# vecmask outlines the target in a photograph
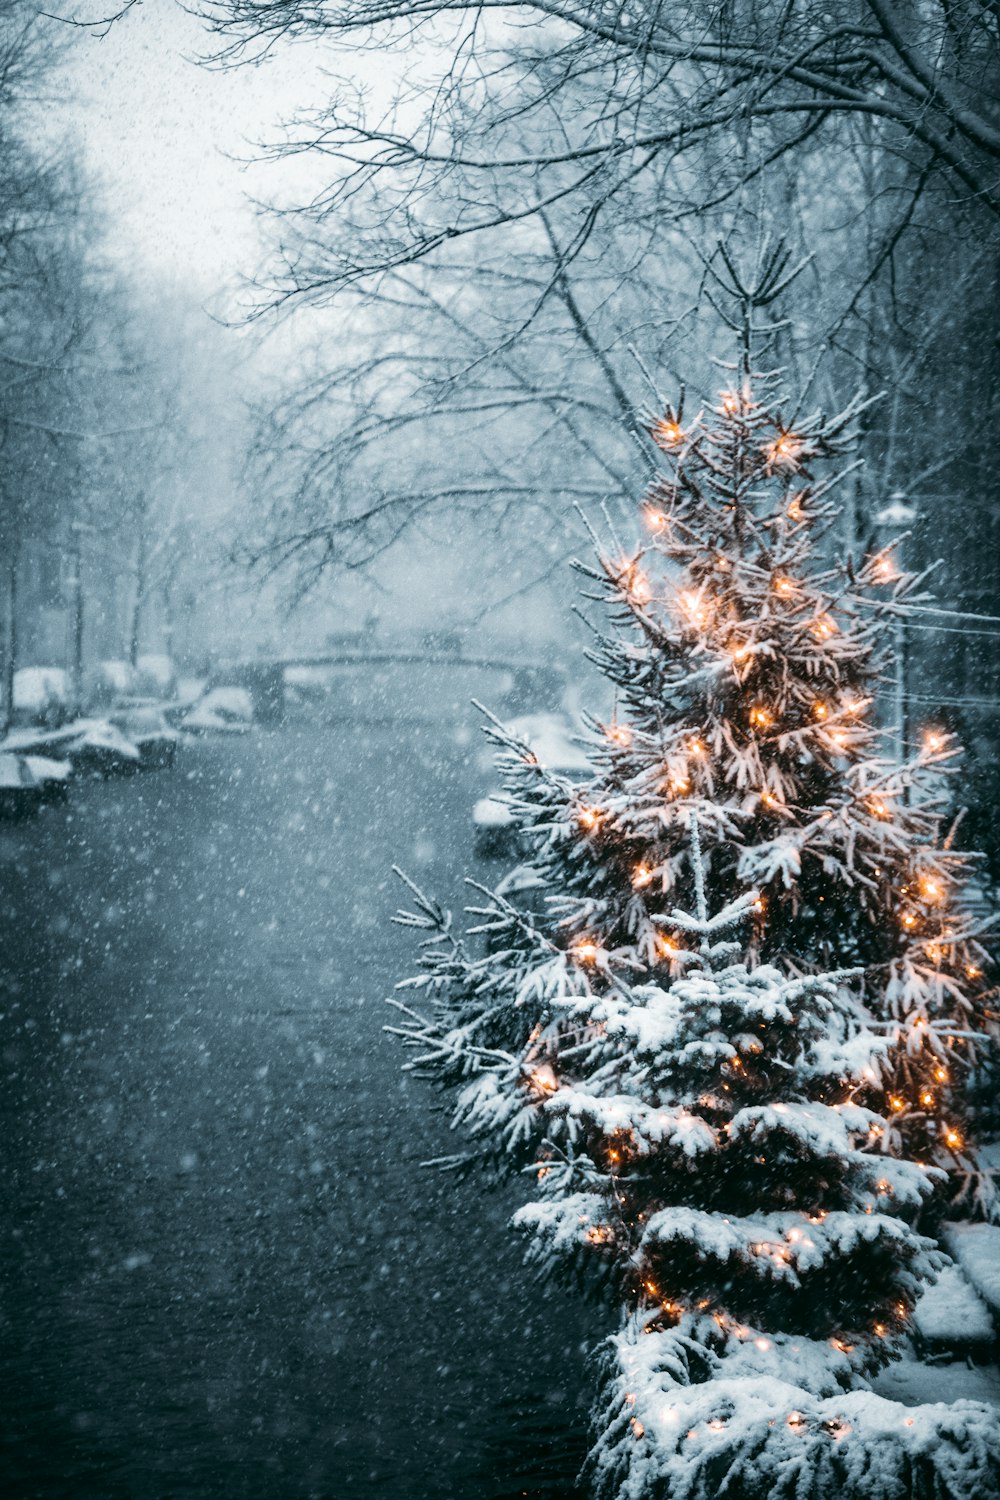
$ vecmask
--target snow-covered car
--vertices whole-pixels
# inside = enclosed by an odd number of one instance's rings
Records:
[[[70,685],[68,675],[64,669],[53,667],[26,667],[15,671],[13,682],[13,708],[20,721],[29,717],[37,721],[59,722],[70,700]]]
[[[157,707],[144,705],[136,706],[129,705],[115,710],[110,716],[110,721],[139,751],[140,764],[143,769],[170,768],[174,763],[180,734],[169,725],[163,711]]]
[[[248,731],[255,717],[252,697],[247,689],[236,685],[221,685],[208,690],[200,700],[182,718],[180,727],[186,732],[199,734],[209,732],[243,733]]]
[[[41,788],[41,800],[45,803],[61,802],[67,800],[73,769],[70,760],[53,758],[49,756],[28,754],[24,756],[25,762]]]
[[[0,751],[13,751],[23,755],[30,754],[69,761],[75,773],[105,776],[128,773],[140,767],[139,750],[109,720],[94,718],[80,718],[54,731],[36,728],[13,731],[0,746]]]
[[[28,816],[38,811],[42,801],[42,789],[23,756],[8,752],[0,752],[0,816],[11,818]]]
[[[543,768],[576,781],[588,780],[594,773],[585,751],[575,740],[573,727],[567,716],[556,713],[537,713],[506,721],[505,726],[515,737],[524,742]],[[518,853],[520,843],[518,828],[501,790],[496,788],[477,800],[472,811],[475,850],[480,856],[489,858],[504,857]],[[494,747],[480,759],[492,767],[497,753]]]

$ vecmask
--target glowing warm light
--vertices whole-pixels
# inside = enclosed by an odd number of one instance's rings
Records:
[[[828,716],[829,711],[828,706],[823,700],[817,700],[812,706],[812,712],[814,717],[819,721],[825,720]]]
[[[806,1425],[806,1420],[801,1412],[794,1411],[789,1414],[787,1419],[787,1423],[793,1430],[797,1430]]]
[[[810,628],[816,639],[820,641],[828,640],[837,633],[837,627],[831,616],[824,614],[814,620]]]
[[[848,746],[850,739],[848,732],[843,729],[834,729],[829,732],[829,737],[832,742],[838,749],[843,750]]]
[[[601,820],[601,815],[600,810],[592,807],[582,807],[578,815],[578,820],[583,827],[588,830],[593,830],[598,826]]]
[[[650,884],[653,879],[653,871],[649,869],[646,865],[640,864],[635,868],[632,878],[632,886],[636,889],[641,889]]]
[[[877,1336],[881,1338],[885,1337],[887,1331],[885,1323],[876,1323],[874,1326],[874,1331]]]
[[[945,1082],[948,1078],[948,1070],[942,1065],[940,1065],[935,1068],[934,1073],[935,1079],[940,1082]]]
[[[714,1418],[707,1423],[708,1430],[716,1431],[720,1431],[724,1429],[726,1424],[722,1419]]]
[[[635,1437],[639,1440],[644,1435],[645,1429],[643,1423],[637,1418],[632,1418],[632,1425]]]
[[[891,1194],[892,1190],[891,1185],[887,1179],[881,1179],[876,1183],[877,1191],[883,1196]]]
[[[929,902],[935,903],[943,899],[945,895],[945,888],[940,880],[932,876],[921,876],[919,884],[920,895]]]
[[[757,1349],[762,1352],[768,1351],[773,1346],[770,1340],[764,1337],[760,1337],[754,1340],[754,1344]]]
[[[612,724],[607,729],[608,738],[621,747],[627,747],[631,744],[632,736],[630,728],[626,725]]]
[[[739,397],[735,392],[727,391],[720,392],[720,402],[722,410],[726,415],[731,416],[739,412],[741,403]]]
[[[531,1072],[529,1081],[534,1089],[541,1095],[549,1095],[557,1091],[559,1086],[557,1077],[549,1064],[544,1064]]]
[[[762,805],[768,808],[774,808],[780,806],[778,801],[766,788],[760,792],[760,801]]]
[[[615,1239],[614,1231],[610,1225],[597,1225],[587,1229],[586,1240],[590,1245],[601,1246],[613,1244]]]
[[[948,745],[948,735],[940,729],[929,727],[923,731],[922,740],[923,747],[928,753],[935,754],[941,753]]]
[[[687,1440],[693,1440],[698,1437],[698,1433],[697,1429],[690,1429],[685,1436]]]
[[[680,951],[677,945],[667,938],[659,938],[656,945],[658,953],[663,957],[669,959],[673,959],[677,957]]]
[[[691,754],[702,755],[707,752],[707,748],[703,741],[696,736],[692,738],[688,741],[687,748]]]
[[[772,468],[785,465],[792,466],[796,464],[802,449],[801,441],[792,434],[787,432],[779,434],[777,438],[765,447],[764,452],[768,463]]]
[[[584,941],[574,946],[572,951],[575,957],[580,961],[584,963],[593,963],[598,957],[601,951],[598,945],[591,941]]]
[[[935,943],[929,943],[925,945],[925,954],[933,963],[939,963],[943,956],[943,952],[940,946]]]
[[[798,495],[793,497],[789,504],[787,513],[790,519],[797,522],[804,518],[804,514],[801,496]]]
[[[968,964],[965,968],[966,977],[971,980],[980,977],[982,970],[973,964]]]
[[[763,913],[766,909],[766,904],[765,900],[761,895],[755,898],[752,904],[753,910],[759,913]]]
[[[935,1102],[935,1097],[931,1091],[927,1090],[922,1090],[919,1096],[920,1102],[925,1108],[929,1108],[933,1106]]]
[[[910,930],[916,926],[917,922],[916,916],[910,912],[905,912],[900,919],[902,925],[905,929]]]
[[[737,663],[744,661],[751,655],[752,649],[748,643],[744,643],[732,649],[730,653],[733,661]]]
[[[665,418],[658,421],[653,428],[653,437],[661,446],[669,448],[676,447],[684,441],[685,434],[680,424],[674,418]]]
[[[768,728],[773,722],[772,716],[768,710],[762,706],[758,705],[751,708],[748,716],[750,725],[756,728]]]
[[[680,612],[691,625],[699,629],[704,627],[710,618],[710,611],[702,595],[694,590],[682,590],[677,597],[677,606]]]
[[[665,513],[654,506],[649,506],[645,508],[644,514],[646,523],[652,531],[660,531],[664,529],[668,523],[668,519]]]
[[[872,577],[878,583],[885,584],[897,581],[901,576],[891,555],[884,553],[872,560],[871,571]]]
[[[882,799],[877,797],[871,797],[867,803],[867,808],[876,819],[881,820],[887,820],[891,819],[892,815],[890,810]]]
[[[853,1349],[854,1346],[838,1338],[834,1338],[829,1341],[833,1347],[841,1352],[847,1353]]]
[[[773,587],[776,594],[782,598],[788,598],[793,597],[797,590],[797,586],[793,579],[785,575],[777,575],[773,581]]]
[[[862,698],[847,701],[843,706],[846,713],[851,716],[855,716],[861,712],[866,707],[866,700]]]
[[[892,1110],[897,1113],[903,1111],[906,1106],[905,1100],[897,1094],[888,1095],[888,1101]]]
[[[678,772],[671,777],[669,784],[669,790],[676,794],[682,794],[687,793],[690,789],[690,780]]]
[[[959,1149],[963,1144],[963,1139],[959,1132],[951,1128],[945,1130],[945,1139],[950,1148]]]

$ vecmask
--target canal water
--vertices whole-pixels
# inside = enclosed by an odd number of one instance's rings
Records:
[[[383,997],[413,963],[412,937],[389,923],[401,895],[388,871],[394,860],[454,904],[473,865],[469,808],[483,789],[466,723],[303,722],[185,746],[174,771],[85,785],[34,823],[0,825],[0,1129],[3,1141],[0,1186],[0,1493],[12,1500],[313,1500],[569,1500],[584,1451],[591,1373],[583,1347],[596,1313],[531,1279],[505,1221],[518,1198],[426,1170],[421,1163],[456,1146],[424,1083],[403,1076]]]

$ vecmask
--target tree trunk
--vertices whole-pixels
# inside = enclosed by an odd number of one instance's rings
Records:
[[[5,734],[13,721],[14,705],[14,678],[17,667],[17,578],[20,547],[16,543],[11,549],[7,562],[3,628],[2,657],[2,685],[0,691],[2,702],[0,709],[0,726]]]
[[[129,634],[128,658],[131,668],[136,671],[140,650],[140,637],[142,612],[146,591],[146,541],[145,530],[141,525],[137,535],[135,569],[135,584],[132,605]]]
[[[71,710],[77,714],[81,711],[83,703],[83,655],[85,618],[82,573],[82,538],[80,524],[74,524],[71,529],[71,641],[70,646]]]

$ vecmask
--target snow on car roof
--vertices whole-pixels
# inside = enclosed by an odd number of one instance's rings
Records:
[[[592,767],[582,746],[574,742],[572,725],[563,715],[552,713],[538,713],[518,717],[505,722],[505,728],[527,744],[545,769],[592,772]]]

